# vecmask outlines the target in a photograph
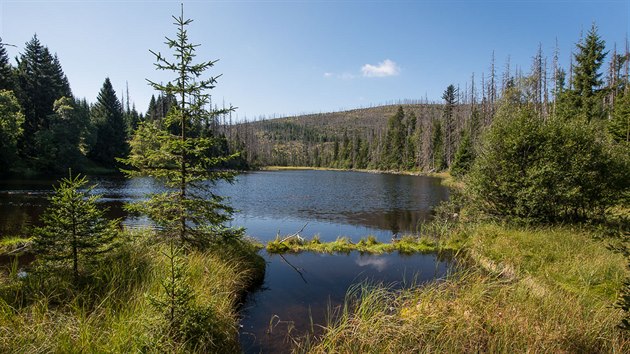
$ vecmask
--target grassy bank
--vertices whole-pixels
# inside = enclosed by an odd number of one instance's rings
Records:
[[[282,253],[294,253],[307,252],[330,253],[347,253],[353,251],[370,254],[379,254],[397,252],[402,254],[446,252],[458,251],[463,245],[461,238],[454,237],[442,240],[424,236],[422,237],[408,235],[389,243],[380,242],[373,236],[369,236],[354,243],[347,237],[339,237],[335,241],[327,242],[322,242],[317,236],[309,240],[302,239],[295,237],[284,239],[277,238],[273,241],[268,242],[266,246],[266,251],[273,254]]]
[[[194,304],[209,311],[212,325],[199,330],[204,339],[199,347],[191,347],[185,343],[175,344],[164,337],[164,317],[149,299],[159,296],[163,289],[161,282],[170,270],[166,256],[167,246],[152,242],[153,237],[148,230],[136,233],[126,234],[127,242],[114,256],[99,267],[90,279],[90,285],[77,289],[62,281],[50,282],[31,273],[21,280],[15,270],[9,274],[3,271],[0,292],[0,353],[19,352],[37,353],[118,352],[234,352],[239,350],[238,340],[237,309],[239,302],[246,290],[264,278],[264,261],[248,243],[202,252],[192,252],[184,258],[187,280],[195,295]]]
[[[623,257],[609,249],[609,244],[617,241],[598,238],[598,233],[583,228],[559,227],[526,228],[483,224],[470,229],[466,248],[468,266],[445,279],[423,287],[394,292],[380,286],[358,286],[350,292],[346,306],[334,322],[328,324],[322,338],[306,338],[294,350],[298,352],[508,352],[514,351],[543,352],[629,352],[630,340],[616,327],[622,316],[621,311],[613,306],[619,289],[627,272]]]

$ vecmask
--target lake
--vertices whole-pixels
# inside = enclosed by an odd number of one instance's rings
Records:
[[[262,241],[273,240],[278,233],[282,235],[292,234],[304,227],[301,235],[308,238],[317,235],[324,241],[330,241],[344,235],[355,241],[372,234],[383,242],[388,242],[394,234],[414,233],[421,222],[430,218],[430,208],[449,197],[449,190],[442,186],[438,178],[401,175],[334,171],[292,170],[253,172],[239,175],[233,184],[217,183],[216,194],[229,197],[230,202],[238,211],[234,216],[233,225],[247,227],[247,234]],[[445,275],[449,262],[434,255],[403,256],[396,254],[373,256],[356,253],[333,255],[306,253],[295,255],[269,255],[262,251],[268,265],[264,284],[260,290],[250,295],[242,308],[241,339],[243,350],[248,353],[288,351],[286,336],[289,328],[296,337],[310,331],[311,324],[324,324],[328,310],[341,306],[349,286],[363,282],[384,283],[397,288],[433,280]],[[38,224],[38,218],[47,205],[47,198],[52,192],[52,181],[30,180],[10,180],[0,182],[0,237],[18,234],[23,227]],[[147,193],[163,190],[158,183],[148,178],[127,179],[111,177],[90,179],[97,184],[94,193],[103,194],[101,202],[109,208],[108,217],[121,217],[127,227],[147,226],[150,222],[146,219],[129,217],[122,207],[126,203],[142,200]]]

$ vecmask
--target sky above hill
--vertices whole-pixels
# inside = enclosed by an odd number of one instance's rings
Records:
[[[198,59],[219,60],[209,74],[222,76],[212,92],[214,103],[235,105],[238,119],[268,116],[332,111],[385,103],[402,99],[420,99],[425,97],[432,101],[439,101],[443,91],[451,83],[463,87],[473,74],[480,81],[482,72],[489,73],[493,50],[498,72],[502,71],[509,56],[512,68],[519,66],[527,71],[540,43],[550,65],[557,39],[561,65],[567,68],[571,52],[579,39],[595,22],[610,51],[615,44],[622,50],[630,27],[630,0],[572,1],[551,0],[414,1],[184,1],[185,16],[193,19],[189,32],[192,42],[201,44],[197,51]],[[128,88],[131,100],[143,113],[153,92],[145,80],[164,81],[174,78],[172,74],[156,71],[150,49],[168,54],[163,37],[174,37],[176,29],[170,16],[180,13],[180,1],[28,1],[0,0],[0,35],[2,42],[18,46],[7,48],[11,57],[17,56],[35,33],[43,44],[58,55],[75,95],[94,102],[106,76],[110,78],[119,96]]]

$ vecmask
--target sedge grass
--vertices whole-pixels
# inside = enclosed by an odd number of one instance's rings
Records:
[[[283,240],[278,237],[274,241],[269,241],[265,247],[268,253],[276,254],[308,252],[325,253],[348,253],[352,251],[357,251],[361,253],[374,254],[380,254],[397,252],[401,254],[428,253],[432,253],[444,251],[458,251],[462,246],[461,240],[455,238],[443,240],[425,236],[419,236],[407,235],[390,243],[379,242],[372,234],[354,243],[347,237],[339,237],[335,241],[323,242],[316,236],[309,240],[299,239],[294,237],[289,239]]]
[[[90,284],[76,290],[61,280],[54,282],[42,280],[31,274],[24,280],[7,279],[20,286],[7,289],[8,283],[3,283],[0,301],[0,353],[26,353],[141,352],[230,352],[238,351],[237,303],[247,288],[264,274],[264,261],[256,254],[254,249],[246,245],[223,248],[222,253],[216,250],[189,253],[186,258],[189,279],[195,294],[194,304],[211,308],[213,315],[211,328],[207,328],[208,339],[202,347],[190,347],[183,343],[170,343],[163,333],[163,317],[147,299],[163,291],[160,281],[167,269],[168,264],[162,251],[166,246],[149,241],[154,238],[145,230],[132,235],[127,235],[130,239],[115,256],[101,265],[92,276]]]
[[[585,352],[592,353],[629,352],[630,341],[617,326],[623,315],[614,305],[617,292],[626,273],[623,257],[611,251],[606,240],[599,239],[589,230],[566,227],[522,228],[483,224],[472,229],[465,251],[468,266],[455,272],[445,279],[425,285],[395,292],[381,286],[365,286],[352,290],[341,313],[331,319],[320,336],[295,340],[294,352],[325,353],[390,353],[521,352]]]

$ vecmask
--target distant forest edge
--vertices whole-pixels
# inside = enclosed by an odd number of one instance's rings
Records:
[[[0,176],[58,176],[66,174],[68,169],[95,174],[116,173],[121,166],[119,159],[127,157],[130,150],[129,143],[138,125],[143,122],[151,122],[160,125],[176,102],[175,98],[162,95],[152,97],[147,113],[139,113],[135,106],[131,105],[128,91],[119,98],[109,79],[105,78],[95,103],[91,104],[84,98],[75,97],[57,55],[39,41],[36,35],[25,46],[23,52],[16,58],[17,62],[15,66],[10,63],[5,46],[0,38]],[[233,149],[217,127],[218,117],[210,116],[197,122],[196,133],[213,138],[213,148],[209,153],[218,156],[230,156]],[[246,169],[245,160],[235,158],[223,168]]]
[[[526,109],[543,122],[553,119],[588,122],[616,143],[627,145],[630,140],[630,103],[628,42],[620,52],[615,45],[610,51],[594,25],[571,52],[571,64],[567,70],[559,66],[559,51],[555,50],[550,60],[540,46],[527,73],[521,68],[512,66],[508,58],[500,74],[493,53],[488,74],[474,75],[463,85],[446,84],[441,103],[409,100],[402,103],[330,113],[311,114],[292,117],[233,122],[231,114],[210,116],[198,122],[196,129],[201,136],[213,137],[213,155],[225,156],[240,152],[240,157],[232,160],[224,168],[247,169],[269,165],[326,167],[352,169],[437,171],[448,170],[455,174],[465,174],[482,148],[483,134],[500,115],[512,116]],[[91,104],[84,98],[74,97],[58,58],[34,36],[26,45],[13,66],[0,39],[0,175],[62,174],[69,168],[93,173],[115,171],[121,166],[117,159],[127,157],[131,137],[140,122],[161,122],[177,102],[174,96],[153,96],[145,113],[138,112],[131,102],[128,92],[119,99],[109,79],[105,79],[95,103]]]
[[[627,146],[630,139],[630,88],[628,84],[629,58],[627,42],[621,52],[615,47],[608,51],[594,24],[587,35],[581,39],[572,53],[571,65],[567,70],[559,66],[559,53],[556,49],[551,60],[545,56],[540,46],[534,56],[528,74],[518,67],[513,68],[508,59],[499,75],[493,53],[489,73],[472,74],[470,80],[463,86],[446,85],[440,104],[426,100],[330,113],[312,114],[228,125],[227,137],[241,141],[247,162],[254,165],[306,166],[358,169],[434,171],[450,170],[454,174],[465,174],[482,149],[483,135],[499,116],[511,117],[528,112],[537,117],[541,123],[555,119],[567,122],[583,122],[593,126],[616,142]]]

